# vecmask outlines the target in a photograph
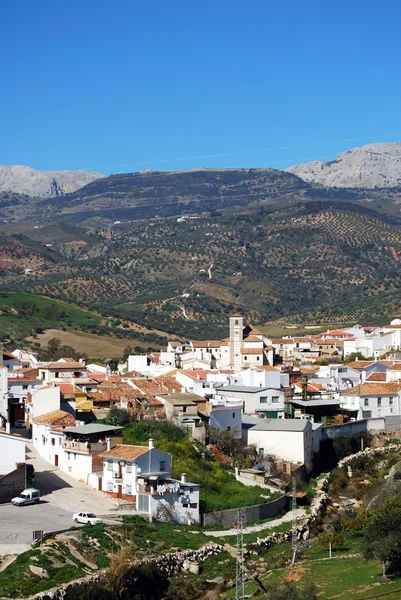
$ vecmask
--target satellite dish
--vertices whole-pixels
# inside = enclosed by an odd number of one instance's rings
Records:
[[[140,467],[136,467],[138,468],[136,469],[138,474],[142,473],[141,472],[141,468]]]

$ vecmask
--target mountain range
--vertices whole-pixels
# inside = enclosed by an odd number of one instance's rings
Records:
[[[240,311],[254,323],[281,319],[293,323],[386,319],[401,312],[399,293],[401,285],[401,186],[388,185],[398,183],[399,164],[397,154],[400,144],[378,144],[376,167],[368,167],[378,175],[389,161],[383,186],[372,187],[373,180],[361,179],[371,187],[322,185],[322,181],[307,181],[293,172],[268,169],[195,169],[184,171],[127,173],[96,178],[73,192],[49,197],[31,197],[11,191],[0,192],[0,283],[4,290],[23,290],[90,308],[119,322],[132,322],[185,337],[224,336],[227,312]],[[363,148],[339,155],[335,170],[354,174]],[[371,155],[372,144],[366,152]]]
[[[76,206],[81,200],[84,205],[91,204],[91,208],[105,208],[116,200],[120,203],[124,196],[123,206],[140,206],[144,200],[148,205],[163,196],[168,203],[175,203],[207,200],[212,198],[232,200],[236,197],[252,194],[262,196],[315,187],[372,188],[401,187],[401,142],[371,144],[339,153],[335,160],[327,162],[314,161],[289,167],[286,171],[292,178],[280,171],[269,169],[192,169],[181,171],[127,173],[107,176],[86,170],[54,171],[40,171],[24,166],[0,166],[0,193],[12,193],[35,198],[52,199],[39,207],[51,212],[60,212],[60,207]],[[153,188],[154,197],[147,197],[145,190]],[[93,204],[94,195],[99,202]]]
[[[396,187],[401,186],[401,143],[377,143],[367,145],[338,154],[335,160],[328,162],[315,161],[290,167],[286,170],[298,176],[305,181],[315,183],[327,187],[354,187],[373,188]]]
[[[103,178],[105,175],[84,170],[44,171],[39,171],[27,166],[0,166],[0,192],[11,192],[32,197],[50,197],[73,192],[96,179]]]

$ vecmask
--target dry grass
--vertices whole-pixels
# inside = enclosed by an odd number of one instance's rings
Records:
[[[49,340],[53,338],[59,338],[62,345],[67,345],[72,347],[76,350],[86,354],[90,357],[103,358],[117,358],[122,357],[124,348],[128,345],[148,347],[150,343],[129,339],[120,339],[110,336],[101,336],[94,334],[70,330],[65,331],[56,329],[48,329],[43,334],[39,334],[35,340],[31,337],[26,339],[29,341],[38,341],[42,347],[46,346]]]

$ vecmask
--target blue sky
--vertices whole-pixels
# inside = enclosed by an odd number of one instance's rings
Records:
[[[207,0],[200,1],[80,0],[15,0],[1,3],[0,18],[1,85],[0,90],[0,164],[25,164],[40,169],[66,169],[87,168],[106,173],[152,169],[180,169],[198,167],[270,166],[279,168],[317,158],[328,161],[340,151],[375,141],[401,141],[401,2],[397,0],[337,0],[331,3],[320,0]]]

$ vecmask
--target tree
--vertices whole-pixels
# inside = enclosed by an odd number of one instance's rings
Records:
[[[347,358],[344,359],[344,363],[349,363],[358,360],[366,360],[366,357],[362,354],[359,352],[353,352],[348,355]]]
[[[123,353],[123,360],[126,361],[129,355],[133,354],[134,352],[133,347],[130,345],[128,345],[124,348]]]
[[[271,581],[268,580],[265,586],[265,592],[260,596],[261,600],[318,600],[317,590],[314,584],[310,582],[307,582],[302,585],[284,580],[278,583],[277,580]]]
[[[333,448],[336,454],[337,459],[339,460],[343,458],[352,454],[354,450],[353,447],[353,441],[351,437],[347,436],[339,436],[333,439]]]
[[[401,570],[401,498],[397,496],[390,496],[378,510],[374,512],[370,522],[364,531],[363,550],[365,558],[375,558],[381,561],[383,572],[383,579],[387,578],[387,569],[390,568],[397,572]]]
[[[109,412],[105,420],[106,423],[111,425],[118,426],[123,426],[131,421],[131,417],[129,413],[126,409],[121,409],[117,407],[112,407]]]
[[[319,535],[318,544],[324,548],[328,548],[330,559],[331,557],[331,550],[336,547],[339,548],[343,545],[344,541],[342,536],[338,532],[334,531],[329,533]]]

